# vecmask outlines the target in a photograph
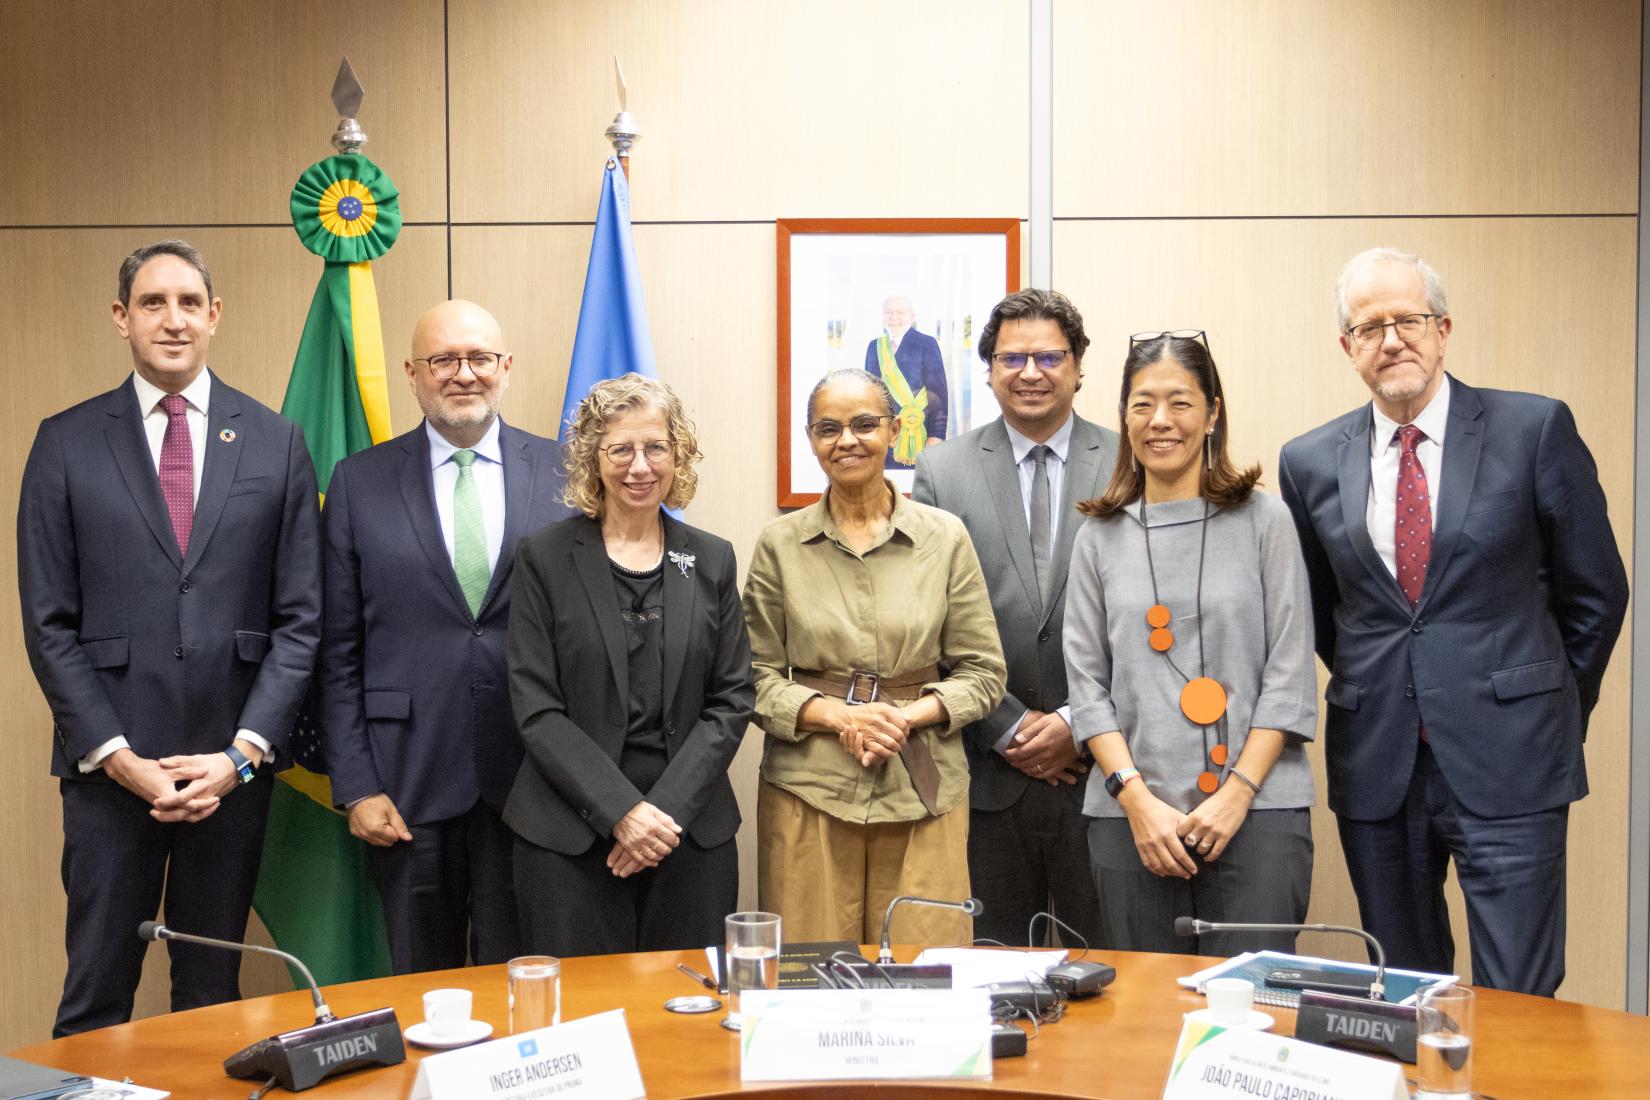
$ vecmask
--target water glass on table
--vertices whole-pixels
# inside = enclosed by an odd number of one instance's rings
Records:
[[[781,943],[781,920],[778,914],[762,912],[739,912],[725,917],[725,947],[723,961],[726,971],[729,1010],[724,1026],[732,1030],[740,1030],[742,1017],[741,994],[746,989],[778,989],[778,961]]]
[[[1474,994],[1471,989],[1454,985],[1431,988],[1423,992],[1418,1002],[1418,1035],[1417,1058],[1418,1100],[1467,1100],[1471,1095]]]
[[[560,959],[548,956],[522,956],[507,962],[508,1000],[511,1034],[519,1034],[559,1024],[561,1020],[560,985]]]

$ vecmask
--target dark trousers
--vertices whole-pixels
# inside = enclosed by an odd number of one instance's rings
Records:
[[[501,963],[521,954],[512,871],[512,835],[497,810],[481,800],[457,818],[408,827],[414,840],[385,847],[369,846],[369,856],[385,915],[392,966],[396,974],[464,967],[467,959],[478,965]]]
[[[1382,943],[1390,966],[1446,973],[1455,971],[1455,950],[1443,888],[1451,858],[1466,903],[1474,985],[1551,997],[1564,978],[1565,965],[1567,805],[1527,815],[1493,818],[1476,817],[1457,801],[1425,742],[1420,746],[1404,804],[1394,816],[1378,821],[1337,820],[1363,926]]]
[[[1222,956],[1267,949],[1293,952],[1295,933],[1210,933],[1196,937],[1178,937],[1173,930],[1176,917],[1187,916],[1213,922],[1301,923],[1307,918],[1314,850],[1308,809],[1252,810],[1217,862],[1209,862],[1192,853],[1199,871],[1189,879],[1155,876],[1142,864],[1126,817],[1089,819],[1089,850],[1100,897],[1107,944],[1113,949]]]
[[[1028,931],[1033,915],[1047,910],[1076,931],[1091,948],[1111,947],[1103,938],[1097,896],[1087,857],[1086,821],[1081,812],[1081,785],[1054,787],[1039,782],[1027,784],[1022,796],[1002,811],[972,810],[967,854],[973,892],[985,906],[974,922],[975,937],[1015,946],[1031,946]],[[1060,931],[1058,941],[1050,939],[1053,924],[1039,920],[1034,944],[1060,943],[1072,947],[1077,943],[1069,932]]]
[[[694,949],[724,942],[724,917],[737,909],[738,874],[737,847],[733,839],[709,849],[700,847],[684,832],[677,847],[655,867],[641,870],[621,880],[605,864],[615,842],[611,836],[598,839],[580,855],[568,856],[515,837],[515,882],[523,940],[529,953],[564,957],[644,951]],[[620,758],[620,771],[639,791],[650,791],[667,768],[667,753],[651,746],[627,745]]]
[[[60,780],[64,837],[61,873],[67,900],[66,944],[68,963],[63,994],[53,1031],[54,1038],[129,1021],[147,947],[136,935],[140,922],[155,919],[164,902],[165,923],[181,932],[235,941],[244,940],[259,865],[272,777],[266,774],[226,795],[213,815],[197,823],[160,823],[149,816],[150,805],[112,781]],[[239,999],[240,954],[172,941],[167,944],[171,965],[171,1010],[178,1011]]]
[[[725,916],[737,910],[738,866],[736,842],[731,839],[707,850],[684,835],[679,845],[655,868],[643,869],[621,880],[605,865],[613,840],[599,840],[579,856],[567,856],[515,838],[516,891],[526,951],[562,957],[644,951],[696,949],[723,942]]]

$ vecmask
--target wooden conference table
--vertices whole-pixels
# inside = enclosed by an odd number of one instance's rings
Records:
[[[1184,1013],[1204,1006],[1202,997],[1179,989],[1174,979],[1210,964],[1210,959],[1125,952],[1096,953],[1117,968],[1117,981],[1098,998],[1072,1003],[1065,1017],[1030,1040],[1028,1056],[997,1061],[994,1081],[974,1083],[906,1082],[790,1086],[740,1083],[737,1035],[718,1026],[722,1014],[677,1015],[661,1008],[667,997],[695,993],[695,985],[675,969],[679,961],[704,970],[703,952],[666,952],[566,959],[562,972],[563,1020],[623,1007],[649,1098],[714,1097],[734,1093],[843,1098],[879,1093],[934,1098],[983,1089],[1012,1097],[1159,1098]],[[1644,1098],[1650,1059],[1650,1019],[1621,1012],[1503,992],[1479,990],[1474,1085],[1480,1094],[1501,1100],[1529,1097]],[[170,1090],[177,1098],[246,1098],[257,1083],[227,1078],[221,1059],[253,1041],[307,1024],[314,1018],[308,991],[279,994],[158,1017],[22,1048],[11,1055],[68,1070]],[[422,993],[435,987],[460,986],[474,990],[474,1015],[495,1025],[495,1038],[508,1030],[504,967],[494,966],[394,977],[325,988],[326,1000],[339,1016],[391,1005],[404,1029],[422,1019]],[[331,1079],[310,1092],[318,1097],[405,1098],[424,1052],[408,1043],[406,1063]],[[1293,1033],[1294,1011],[1267,1007],[1282,1034]],[[916,952],[896,950],[902,962]]]

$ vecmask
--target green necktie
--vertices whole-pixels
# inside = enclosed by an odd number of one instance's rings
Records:
[[[473,615],[478,614],[490,581],[490,572],[481,502],[472,469],[477,456],[475,450],[464,449],[455,451],[451,460],[460,467],[453,497],[454,563],[458,581]]]

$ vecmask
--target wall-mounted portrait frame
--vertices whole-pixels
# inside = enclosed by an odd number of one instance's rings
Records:
[[[915,457],[923,448],[992,420],[1000,412],[976,352],[978,334],[992,307],[1006,294],[1020,289],[1020,221],[1012,218],[972,219],[777,219],[778,506],[800,507],[818,500],[827,484],[807,434],[806,401],[815,384],[832,369],[865,368],[887,381],[903,416],[886,464],[889,478],[902,493],[911,490]]]

